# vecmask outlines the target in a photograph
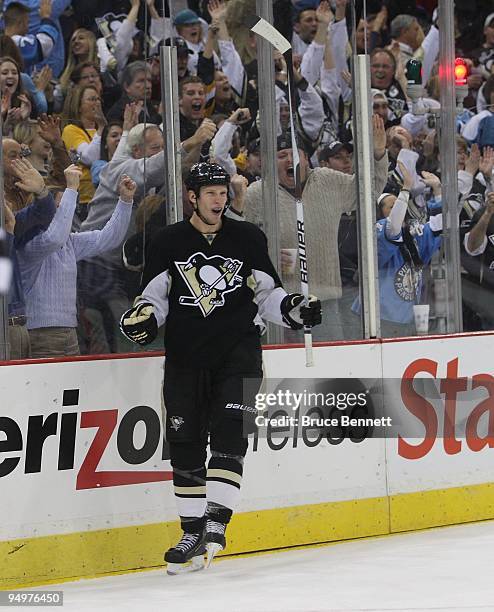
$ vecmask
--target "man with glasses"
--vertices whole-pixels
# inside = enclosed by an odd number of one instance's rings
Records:
[[[405,92],[406,84],[398,81],[396,77],[396,61],[393,55],[390,51],[376,47],[371,53],[370,59],[371,79],[371,84],[372,88],[377,89],[385,93],[389,107],[398,120],[402,115],[408,111],[407,97]]]

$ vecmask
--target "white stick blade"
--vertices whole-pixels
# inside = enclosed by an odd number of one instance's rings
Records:
[[[0,295],[8,293],[11,281],[12,275],[12,264],[10,259],[6,257],[0,257]]]
[[[283,54],[291,48],[291,44],[277,29],[264,19],[260,17],[256,17],[257,21],[251,28],[252,31],[262,37]]]

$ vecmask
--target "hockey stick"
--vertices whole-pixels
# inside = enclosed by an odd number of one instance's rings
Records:
[[[263,18],[256,16],[251,19],[250,29],[268,42],[284,55],[287,67],[290,124],[292,155],[294,168],[298,250],[301,287],[301,292],[305,299],[307,305],[309,301],[308,269],[302,196],[302,188],[300,172],[300,160],[296,137],[294,117],[296,111],[293,72],[292,49],[290,42],[275,28]],[[304,337],[306,357],[306,367],[314,366],[312,343],[312,329],[308,326],[304,326]]]

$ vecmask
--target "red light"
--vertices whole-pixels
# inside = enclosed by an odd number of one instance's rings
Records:
[[[468,70],[465,60],[461,58],[456,58],[454,72],[455,70],[455,84],[458,86],[462,86],[467,84],[467,80]]]

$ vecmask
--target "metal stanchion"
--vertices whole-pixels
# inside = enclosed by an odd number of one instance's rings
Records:
[[[445,285],[447,294],[446,305],[447,318],[446,325],[446,332],[462,332],[461,266],[459,236],[457,158],[456,142],[455,138],[456,128],[456,109],[455,76],[454,69],[455,59],[454,12],[454,3],[450,0],[439,0],[439,14],[440,52],[439,60],[440,98],[441,108],[439,141],[441,157],[442,206],[443,222],[443,246],[445,257]]]
[[[377,254],[375,226],[376,220],[373,185],[374,167],[374,160],[372,136],[370,89],[370,71],[368,55],[356,55],[353,60],[353,137],[355,148],[355,153],[358,200],[357,215],[359,231],[359,264],[361,297],[363,320],[363,330],[365,338],[374,338],[380,336],[380,320]]]
[[[380,315],[377,252],[375,225],[376,220],[373,188],[374,160],[371,115],[371,101],[370,64],[368,55],[355,53],[352,57],[352,89],[354,160],[354,169],[357,182],[358,203],[357,208],[357,217],[359,236],[358,246],[359,254],[360,297],[362,306],[363,334],[365,338],[374,338],[380,336]],[[356,30],[356,20],[355,3],[351,3],[353,30],[353,39],[352,48],[356,50],[355,34]]]
[[[276,147],[277,135],[274,64],[272,46],[259,36],[258,41],[258,81],[260,117],[262,180],[262,197],[264,208],[264,231],[268,240],[269,254],[276,269],[280,274],[280,247],[278,225],[278,188],[277,155]],[[265,0],[257,0],[257,14],[268,22],[273,24],[273,11],[272,3]],[[283,330],[278,326],[269,323],[267,339],[268,343],[278,344],[283,341]]]
[[[160,61],[163,117],[163,126],[165,142],[165,178],[167,225],[183,220],[182,182],[181,178],[182,174],[180,153],[180,135],[178,111],[178,88],[177,55],[176,46],[162,46],[160,50]]]
[[[0,295],[0,360],[8,360],[10,356],[10,348],[8,336],[8,295]],[[0,135],[1,139],[0,144],[0,226],[3,230],[5,226],[4,209],[4,202],[5,201],[4,186],[3,150],[2,149],[1,142],[3,142],[3,123],[1,113],[0,114]]]

